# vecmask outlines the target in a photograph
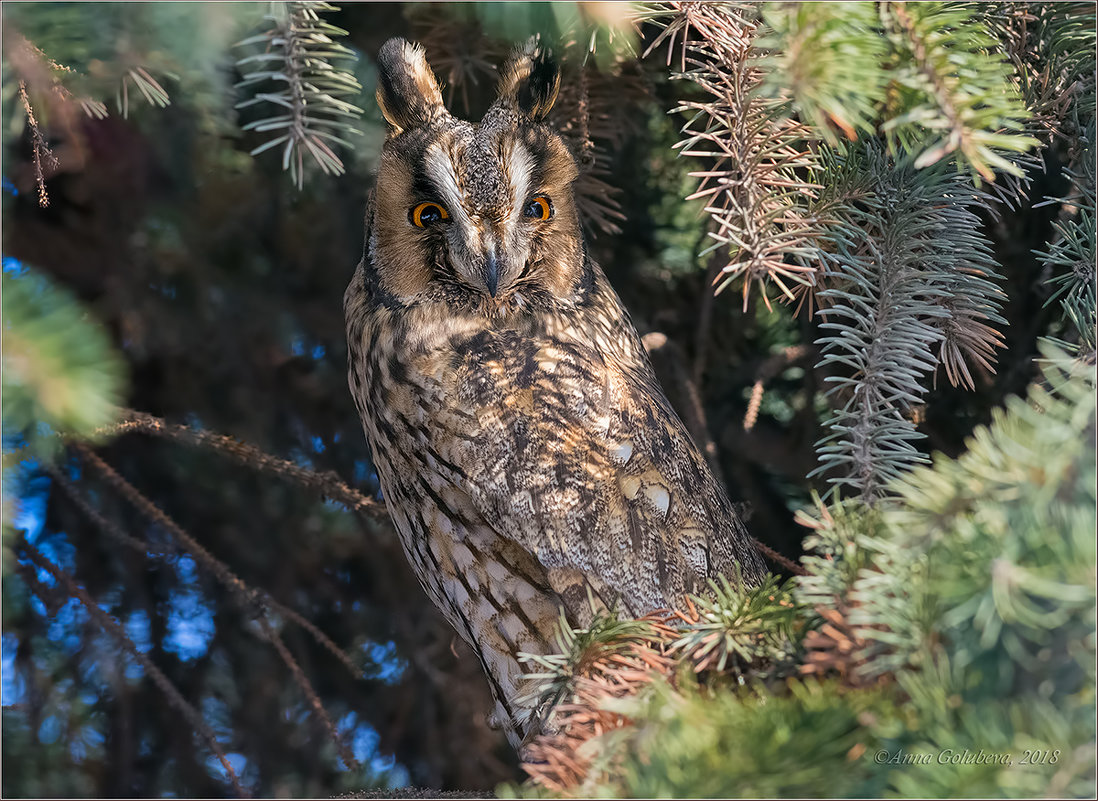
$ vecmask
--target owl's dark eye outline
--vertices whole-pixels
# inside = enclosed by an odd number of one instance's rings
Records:
[[[450,215],[442,205],[434,202],[421,202],[412,208],[409,212],[409,219],[412,224],[420,228],[424,228],[429,225],[449,219]]]
[[[552,218],[554,213],[554,209],[552,204],[548,197],[540,195],[531,199],[526,205],[523,210],[523,217],[530,218],[539,221],[546,221]]]

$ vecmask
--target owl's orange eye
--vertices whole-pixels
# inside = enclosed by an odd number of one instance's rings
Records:
[[[415,226],[423,228],[430,224],[450,218],[448,212],[439,204],[432,202],[424,202],[414,206],[409,215],[411,221]]]
[[[553,208],[551,203],[547,197],[543,196],[537,196],[530,201],[524,209],[523,213],[524,217],[530,218],[542,221],[550,219],[553,214]]]

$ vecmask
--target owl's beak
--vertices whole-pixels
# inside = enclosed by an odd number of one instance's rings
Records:
[[[496,297],[499,279],[499,263],[494,251],[488,253],[483,270],[483,278],[484,284],[492,298]]]

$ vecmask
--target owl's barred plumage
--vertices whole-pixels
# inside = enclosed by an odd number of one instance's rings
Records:
[[[739,571],[748,583],[758,582],[764,568],[723,490],[661,390],[636,331],[614,290],[586,252],[572,195],[576,164],[561,138],[543,122],[560,85],[557,68],[533,43],[518,52],[501,72],[500,97],[477,126],[449,115],[421,49],[402,40],[390,40],[380,51],[378,101],[390,125],[367,218],[366,252],[345,294],[350,386],[364,425],[388,508],[414,570],[432,600],[478,654],[493,689],[499,720],[516,746],[537,728],[531,710],[518,707],[523,669],[516,655],[550,649],[561,608],[574,625],[590,620],[590,600],[633,617],[676,604],[684,593],[701,590],[707,578]]]

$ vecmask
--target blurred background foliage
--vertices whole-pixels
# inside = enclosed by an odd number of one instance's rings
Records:
[[[801,794],[1032,794],[1051,773],[874,770],[869,748],[1069,748],[1054,794],[1093,792],[1093,765],[1078,748],[1093,740],[1093,701],[1093,379],[1077,370],[1094,363],[1094,7],[1085,3],[693,3],[159,3],[12,3],[3,5],[3,788],[4,796],[317,795],[408,784],[478,792],[522,777],[516,758],[484,721],[490,698],[476,662],[420,590],[390,529],[347,385],[341,295],[362,249],[362,215],[385,128],[373,98],[375,54],[390,35],[422,41],[453,112],[476,120],[493,98],[496,67],[515,43],[537,33],[561,58],[565,78],[552,116],[582,165],[576,189],[591,249],[628,306],[673,402],[748,515],[753,534],[785,558],[800,559],[806,529],[793,518],[821,492],[796,612],[724,593],[678,650],[694,658],[715,631],[740,657],[717,667],[769,683],[737,696],[724,685],[656,688],[621,707],[638,724],[601,747],[615,774],[592,772],[586,790],[610,795]],[[861,644],[856,657],[805,636],[826,621]],[[723,619],[775,634],[764,654],[718,624]],[[1054,340],[1071,381],[1039,369],[1040,340]],[[826,653],[824,678],[794,679],[805,649]],[[885,690],[851,681],[855,668],[889,683]]]

